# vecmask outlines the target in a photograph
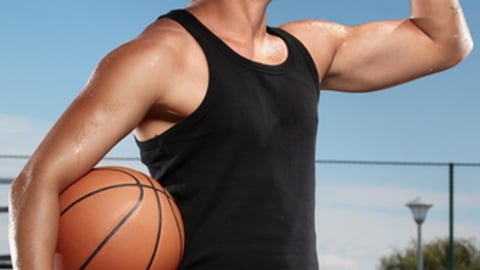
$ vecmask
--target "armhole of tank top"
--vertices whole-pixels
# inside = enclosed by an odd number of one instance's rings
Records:
[[[205,94],[202,100],[196,109],[189,115],[182,119],[160,134],[154,136],[154,137],[141,141],[135,137],[136,143],[143,149],[147,149],[158,146],[159,143],[164,144],[171,142],[182,140],[182,132],[191,128],[207,114],[210,101],[213,98],[214,94],[212,83],[212,78],[211,73],[212,67],[207,53],[198,39],[181,21],[174,18],[168,14],[161,16],[156,20],[165,19],[169,19],[177,23],[184,28],[187,33],[192,36],[199,46],[203,53],[207,65],[208,73],[208,80]],[[178,138],[174,137],[178,135]]]

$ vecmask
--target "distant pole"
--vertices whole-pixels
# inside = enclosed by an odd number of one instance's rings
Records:
[[[423,256],[422,241],[421,224],[419,223],[417,223],[417,270],[423,270],[424,263],[423,262]]]
[[[448,269],[450,270],[454,270],[455,261],[454,254],[454,170],[455,164],[450,162],[449,167],[449,236],[448,265]]]
[[[421,226],[424,221],[426,217],[427,211],[434,205],[432,204],[428,204],[424,202],[419,198],[417,198],[405,206],[409,207],[413,215],[414,219],[417,224],[417,269],[419,270],[423,270],[423,260],[422,243],[422,239]]]

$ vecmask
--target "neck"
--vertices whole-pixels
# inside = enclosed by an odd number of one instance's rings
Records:
[[[192,0],[187,9],[192,13],[210,28],[215,31],[222,32],[226,29],[228,29],[229,33],[245,37],[250,36],[253,38],[257,38],[265,35],[266,31],[266,11],[270,0]]]

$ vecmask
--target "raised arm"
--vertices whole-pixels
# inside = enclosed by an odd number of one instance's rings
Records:
[[[283,26],[289,31],[300,39],[307,47],[313,56],[322,80],[322,88],[325,89],[354,92],[370,91],[386,88],[452,67],[466,57],[474,46],[460,4],[458,0],[412,0],[410,18],[402,20],[395,20],[369,23],[351,27],[320,21],[304,21],[288,24]]]
[[[159,93],[162,93],[161,65],[155,62],[158,57],[152,57],[153,50],[149,41],[134,41],[116,50],[103,59],[93,74],[85,88],[60,118],[37,149],[21,173],[12,184],[10,203],[11,214],[10,245],[15,269],[53,269],[57,236],[59,212],[58,207],[58,195],[64,188],[87,172],[120,140],[136,127],[152,104],[158,101]]]

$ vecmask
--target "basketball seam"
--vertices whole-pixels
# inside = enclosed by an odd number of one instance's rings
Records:
[[[162,209],[160,199],[158,193],[155,191],[157,190],[153,185],[152,181],[151,180],[148,176],[144,175],[145,179],[150,183],[150,186],[154,192],[156,200],[158,211],[158,216],[159,222],[157,223],[158,225],[156,239],[154,249],[152,252],[149,263],[148,264],[146,269],[150,269],[152,265],[158,250],[159,243],[162,229]],[[163,190],[159,192],[162,192],[164,195],[165,193]]]
[[[171,211],[173,214],[176,226],[180,237],[179,242],[180,240],[181,253],[182,257],[181,255],[179,259],[179,265],[181,261],[183,256],[184,250],[184,236],[183,232],[182,227],[179,222],[179,216],[178,218],[176,212],[174,209],[173,203],[170,201],[173,200],[173,197],[167,197],[167,201],[171,210]]]

